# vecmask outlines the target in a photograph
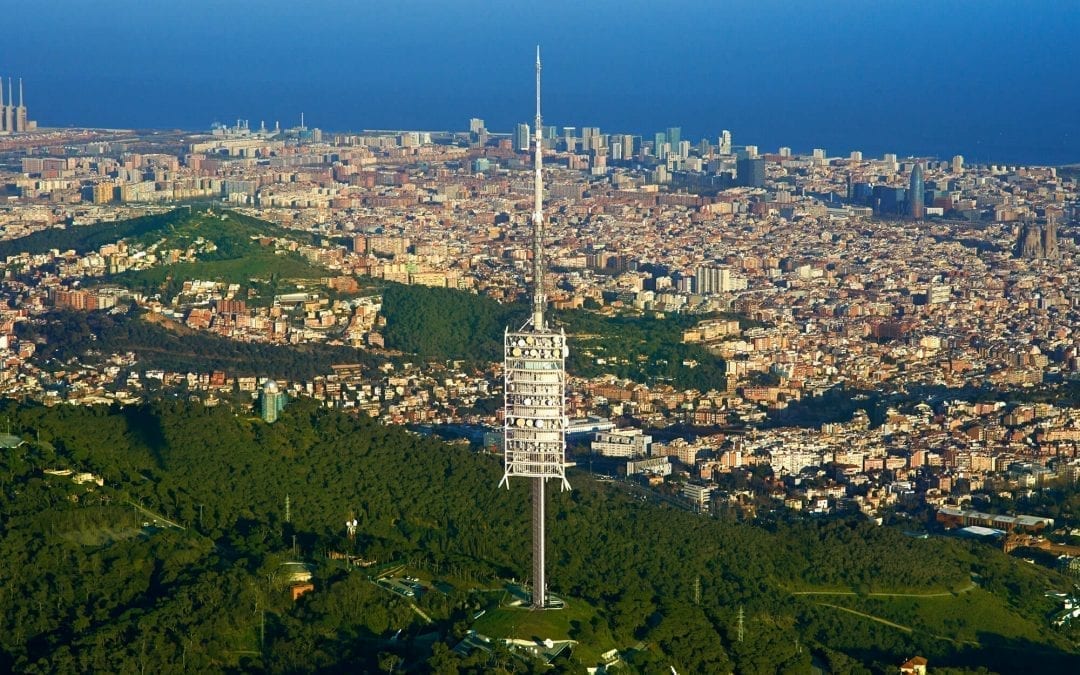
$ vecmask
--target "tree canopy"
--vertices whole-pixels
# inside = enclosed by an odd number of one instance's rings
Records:
[[[528,489],[496,490],[501,470],[497,458],[328,409],[306,400],[293,401],[272,426],[242,410],[165,398],[137,407],[45,407],[6,403],[2,413],[26,443],[3,454],[0,464],[0,591],[4,595],[0,666],[23,672],[91,670],[379,670],[379,654],[396,654],[414,668],[430,659],[465,672],[490,670],[492,657],[460,659],[417,638],[433,630],[453,641],[454,625],[467,622],[478,600],[467,588],[498,586],[498,578],[523,577],[529,565]],[[574,629],[581,639],[603,634],[626,648],[630,666],[645,673],[673,665],[681,672],[799,672],[814,652],[836,662],[891,666],[914,652],[955,667],[1009,661],[1010,649],[1025,639],[1050,663],[1076,656],[1063,638],[1045,630],[1045,590],[1065,581],[976,543],[949,539],[917,539],[861,520],[773,521],[760,525],[720,520],[641,502],[613,483],[597,483],[575,473],[572,493],[550,493],[550,586],[557,595],[598,608],[593,621]],[[875,592],[958,592],[970,583],[974,572],[979,589],[950,597],[979,609],[948,630],[978,634],[979,647],[941,640],[932,621],[910,634],[820,604],[843,605],[834,599],[791,595],[808,590],[853,590],[869,603]],[[331,550],[435,572],[452,586],[414,601],[434,623],[425,623],[405,599],[388,593],[326,556]],[[281,564],[295,556],[315,564],[316,591],[294,603],[287,597]],[[106,482],[93,490],[42,470],[63,468],[93,472]],[[896,606],[857,605],[865,614],[901,612]],[[741,607],[748,639],[739,642],[735,625]],[[357,537],[348,540],[343,523],[358,519]]]

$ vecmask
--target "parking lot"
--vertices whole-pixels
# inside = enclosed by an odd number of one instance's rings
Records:
[[[424,584],[414,577],[396,577],[390,576],[377,579],[375,583],[380,586],[392,592],[407,598],[417,598],[429,590]]]

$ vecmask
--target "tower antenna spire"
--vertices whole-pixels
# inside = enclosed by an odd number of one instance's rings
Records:
[[[533,134],[535,147],[534,164],[534,207],[532,215],[533,227],[533,239],[534,285],[532,302],[533,306],[533,326],[535,330],[544,330],[546,327],[544,319],[544,266],[542,242],[544,234],[543,219],[542,137],[541,98],[541,69],[540,48],[537,44],[535,69],[536,89],[536,114]]]

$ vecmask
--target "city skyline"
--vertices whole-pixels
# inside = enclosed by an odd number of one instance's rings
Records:
[[[511,131],[530,95],[501,63],[525,39],[560,45],[551,62],[557,74],[546,117],[560,125],[583,125],[640,133],[680,124],[688,138],[712,137],[725,128],[759,147],[831,148],[837,154],[963,155],[976,163],[1059,164],[1080,161],[1080,139],[1069,132],[1080,103],[1068,67],[1077,49],[1068,38],[1078,19],[1051,3],[1031,8],[984,2],[977,16],[956,2],[932,7],[886,3],[867,14],[859,3],[835,2],[823,7],[786,3],[734,4],[720,8],[694,1],[677,5],[660,20],[638,3],[593,3],[587,9],[568,4],[542,10],[521,5],[506,13],[484,12],[476,2],[444,7],[423,2],[359,9],[338,2],[296,8],[274,2],[256,7],[242,3],[210,13],[121,2],[115,14],[100,16],[85,2],[61,2],[35,13],[0,49],[0,65],[35,83],[34,106],[42,126],[197,129],[239,117],[292,126],[303,110],[311,125],[334,130],[398,127],[451,130],[470,117],[485,117],[494,129]],[[85,48],[88,34],[112,46],[101,52]],[[33,46],[53,44],[46,59]],[[510,29],[520,18],[531,34]],[[194,48],[206,42],[220,46],[213,51]]]

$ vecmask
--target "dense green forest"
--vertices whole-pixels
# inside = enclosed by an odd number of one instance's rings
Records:
[[[607,317],[584,310],[552,312],[552,325],[564,328],[570,338],[570,354],[566,368],[573,374],[590,377],[608,373],[645,383],[668,382],[679,388],[694,388],[705,391],[724,387],[724,362],[699,345],[681,343],[681,332],[707,317],[699,316],[677,316],[661,318],[621,316]],[[387,319],[385,338],[388,347],[417,354],[426,359],[464,359],[490,362],[502,359],[502,337],[505,327],[516,329],[528,318],[528,309],[522,305],[504,305],[485,297],[453,290],[390,284],[383,291],[383,312]]]
[[[0,592],[3,596],[0,669],[22,672],[337,671],[374,672],[398,662],[412,672],[527,672],[535,667],[501,654],[457,658],[445,648],[463,634],[483,595],[469,589],[498,588],[502,578],[522,577],[528,565],[528,489],[497,490],[499,459],[326,409],[304,400],[293,401],[276,424],[266,425],[246,411],[167,398],[135,408],[4,405],[2,415],[25,443],[0,455]],[[807,672],[813,657],[837,672],[892,672],[897,663],[918,652],[939,666],[1025,672],[1034,653],[1047,671],[1064,672],[1078,655],[1066,636],[1049,630],[1047,618],[1055,608],[1042,592],[1068,588],[1067,580],[979,544],[953,539],[917,539],[861,520],[767,521],[761,525],[710,518],[639,501],[617,485],[573,475],[574,491],[550,494],[549,573],[553,592],[596,610],[592,620],[574,625],[571,636],[585,643],[602,635],[627,650],[628,667],[637,672],[735,672],[746,673]],[[346,551],[435,573],[450,586],[412,602],[385,592],[323,552]],[[280,563],[297,557],[313,563],[317,590],[295,603],[288,598]],[[92,490],[42,469],[91,470],[106,482]],[[941,606],[903,604],[871,593],[934,594]],[[360,521],[355,542],[346,539],[342,523],[352,516]],[[737,639],[738,609],[745,612],[745,640]],[[559,668],[575,673],[580,665],[572,654]],[[886,618],[906,631],[851,612]],[[834,597],[807,593],[858,593]]]
[[[46,314],[41,322],[22,322],[16,325],[18,337],[38,343],[33,360],[43,367],[54,362],[66,363],[69,359],[92,360],[93,355],[135,352],[141,369],[158,368],[175,372],[209,372],[220,369],[232,375],[253,375],[296,380],[307,380],[330,373],[332,364],[358,363],[372,371],[385,360],[369,352],[349,347],[314,343],[302,345],[279,345],[243,342],[203,332],[178,333],[140,318],[135,310],[130,313],[79,312],[58,310]]]
[[[392,284],[387,284],[383,291],[383,313],[387,320],[384,336],[388,348],[416,354],[427,360],[461,359],[479,362],[502,361],[502,334],[507,326],[517,328],[527,317],[527,308],[520,305],[504,305],[484,296],[448,289]]]

